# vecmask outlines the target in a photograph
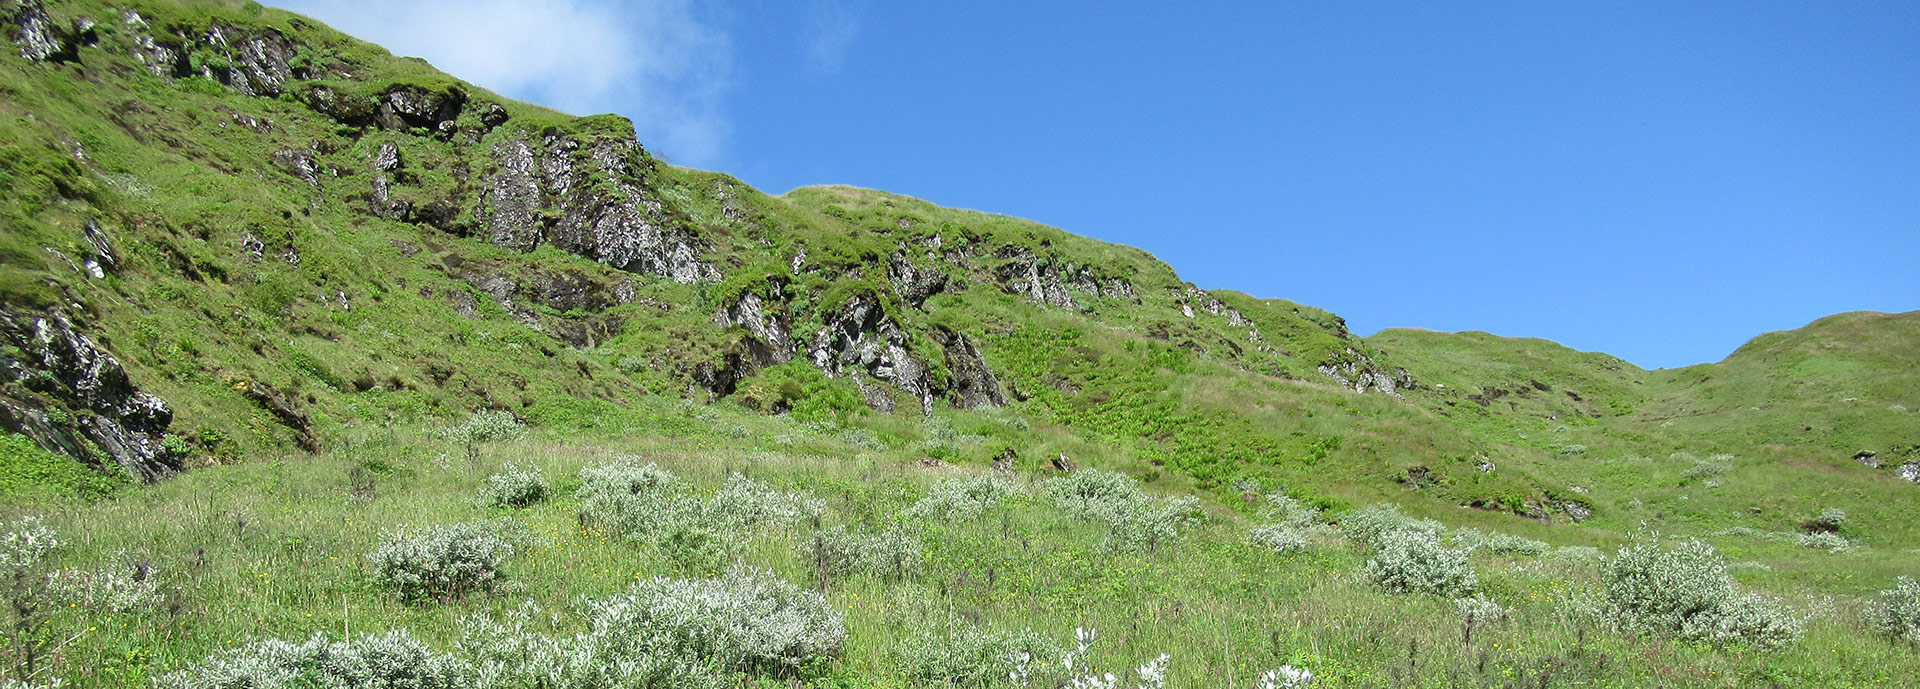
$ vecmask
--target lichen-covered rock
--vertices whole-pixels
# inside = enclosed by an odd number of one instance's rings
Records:
[[[933,395],[928,366],[911,352],[908,338],[895,321],[886,314],[880,302],[869,295],[857,295],[847,300],[814,336],[807,349],[808,358],[829,377],[863,372],[875,379],[889,383],[922,400],[923,414],[931,414]],[[886,412],[885,403],[878,403],[869,395],[869,405]]]
[[[998,257],[1009,260],[998,269],[998,276],[1004,288],[1013,293],[1022,295],[1031,303],[1062,308],[1075,309],[1079,306],[1067,288],[1060,274],[1051,261],[1042,261],[1026,248],[1010,247],[999,252]]]
[[[216,66],[214,61],[202,60],[198,75],[219,82],[248,96],[277,96],[295,76],[289,64],[295,53],[294,46],[285,36],[271,29],[242,29],[215,21],[199,39],[197,47],[224,59],[224,66]]]
[[[115,463],[140,480],[151,481],[177,472],[180,460],[161,445],[173,416],[164,400],[133,385],[117,358],[79,331],[67,316],[57,311],[43,316],[23,316],[0,310],[0,338],[10,354],[0,354],[0,378],[19,384],[20,392],[0,393],[0,426],[33,439],[44,448],[90,461]]]
[[[999,383],[980,352],[966,336],[943,326],[934,326],[931,337],[944,349],[946,366],[951,374],[951,386],[947,394],[954,407],[969,409],[991,406],[1005,406],[1007,401]]]
[[[640,148],[629,126],[623,135],[585,137],[548,130],[537,145],[523,138],[496,143],[492,155],[497,167],[484,193],[485,229],[494,245],[527,252],[545,243],[626,271],[663,277],[682,284],[719,281],[720,272],[700,258],[704,251],[690,230],[673,225],[660,202],[644,184]]]
[[[749,337],[747,341],[749,356],[755,365],[761,367],[776,365],[791,360],[793,346],[790,330],[783,318],[769,312],[765,301],[757,294],[749,292],[742,294],[734,303],[715,314],[714,321],[723,327],[739,326],[745,330]]]
[[[63,39],[45,8],[38,0],[22,0],[14,4],[13,12],[9,20],[14,26],[15,41],[23,58],[33,61],[59,61],[71,51],[71,47]]]
[[[313,186],[319,186],[319,167],[315,159],[315,154],[311,149],[284,147],[274,152],[272,160],[276,166]]]
[[[451,131],[452,122],[457,118],[468,99],[464,91],[454,88],[436,91],[413,85],[400,85],[388,89],[381,99],[373,115],[374,122],[383,128],[393,130],[405,130],[411,128],[423,128],[444,133]]]
[[[1416,388],[1418,384],[1405,369],[1399,369],[1391,374],[1385,372],[1368,356],[1348,346],[1342,353],[1334,355],[1317,367],[1318,371],[1356,392],[1365,392],[1370,389],[1377,390],[1391,396],[1399,397],[1401,389]]]
[[[939,293],[947,286],[949,278],[945,273],[934,269],[916,266],[902,251],[896,251],[889,257],[888,276],[897,296],[903,301],[915,307],[923,305],[928,298]]]
[[[171,47],[160,43],[152,36],[145,18],[137,12],[129,9],[122,12],[122,23],[125,34],[129,39],[128,52],[133,58],[144,65],[151,74],[158,77],[168,77],[174,74],[180,61],[180,54]]]

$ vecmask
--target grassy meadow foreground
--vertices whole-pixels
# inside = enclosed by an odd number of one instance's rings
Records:
[[[365,428],[342,438],[334,451],[212,468],[94,502],[40,499],[45,524],[59,539],[43,567],[99,574],[53,576],[55,596],[14,611],[10,657],[15,671],[76,686],[256,687],[919,686],[1110,686],[1224,687],[1291,686],[1276,670],[1305,671],[1315,687],[1459,686],[1490,687],[1912,686],[1920,667],[1914,643],[1880,634],[1866,618],[1917,554],[1907,548],[1855,547],[1829,551],[1741,532],[1669,534],[1663,553],[1695,534],[1721,546],[1735,578],[1785,607],[1705,635],[1659,629],[1620,611],[1612,594],[1634,583],[1605,575],[1636,543],[1467,509],[1402,517],[1375,507],[1331,513],[1283,497],[1284,486],[1241,484],[1242,499],[1195,501],[1167,477],[1137,489],[1101,456],[1084,456],[1075,475],[1042,474],[1036,460],[1021,461],[1017,475],[918,461],[929,444],[972,445],[1015,418],[992,414],[943,415],[917,427],[851,429],[697,405],[663,404],[562,434],[483,415],[457,427]],[[1436,531],[1427,515],[1446,521],[1438,557],[1382,574],[1397,537]],[[1678,605],[1713,605],[1697,580]],[[1657,565],[1701,577],[1711,573],[1672,559]],[[468,525],[434,545],[435,525]]]

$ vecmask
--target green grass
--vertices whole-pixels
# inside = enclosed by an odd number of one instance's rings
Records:
[[[1099,530],[1030,499],[983,523],[922,529],[931,567],[907,582],[842,581],[831,594],[852,621],[853,645],[820,683],[901,685],[894,642],[949,616],[1033,629],[1065,643],[1076,625],[1102,628],[1102,662],[1118,671],[1167,650],[1177,685],[1251,682],[1251,673],[1290,661],[1336,686],[1879,686],[1914,676],[1914,653],[1860,635],[1852,622],[1861,598],[1914,573],[1916,489],[1892,468],[1919,459],[1920,314],[1841,313],[1793,331],[1763,335],[1719,363],[1658,372],[1540,340],[1394,329],[1360,339],[1324,309],[1225,291],[1200,293],[1152,255],[1027,221],[840,185],[764,194],[725,174],[673,167],[638,151],[630,160],[668,227],[695,236],[722,280],[689,285],[614,269],[548,245],[526,252],[497,247],[479,230],[494,145],[560,134],[584,141],[631,138],[632,124],[616,116],[574,118],[495,95],[287,13],[239,2],[133,2],[158,38],[197,34],[213,23],[288,36],[306,73],[282,98],[250,98],[206,78],[156,78],[120,50],[130,30],[97,2],[48,1],[55,19],[102,19],[102,40],[70,64],[37,64],[0,50],[0,308],[23,317],[61,308],[176,412],[170,443],[188,449],[192,472],[155,486],[129,486],[114,470],[47,453],[16,435],[0,439],[0,501],[11,513],[47,512],[71,539],[62,563],[104,565],[132,557],[158,563],[172,591],[167,613],[108,617],[77,610],[56,616],[59,630],[93,629],[66,649],[60,668],[79,686],[124,686],[247,638],[409,626],[441,645],[454,618],[536,599],[551,606],[672,569],[658,550],[579,530],[566,499],[517,514],[540,538],[511,564],[511,591],[437,606],[406,606],[371,588],[360,565],[384,528],[500,516],[472,502],[487,472],[508,462],[539,464],[564,495],[577,468],[625,452],[656,459],[710,487],[733,468],[829,499],[828,523],[879,527],[929,482],[922,457],[979,470],[1010,449],[1029,475],[1064,453],[1079,465],[1129,472],[1156,493],[1204,496],[1210,519],[1185,545],[1146,558],[1101,555]],[[1596,581],[1591,566],[1528,560],[1476,561],[1490,590],[1517,610],[1513,624],[1457,644],[1450,602],[1384,596],[1356,579],[1367,554],[1337,541],[1293,557],[1267,556],[1244,543],[1252,508],[1232,486],[1249,478],[1337,511],[1390,500],[1414,515],[1566,545],[1614,546],[1641,528],[1706,538],[1740,561],[1743,581],[1795,601],[1830,595],[1801,644],[1776,655],[1719,651],[1614,635],[1582,636],[1552,596]],[[804,344],[853,296],[873,297],[937,380],[953,374],[932,337],[936,327],[967,335],[1014,401],[999,409],[872,412],[848,376],[829,378],[801,358],[749,374],[721,400],[689,383],[749,349],[744,329],[716,327],[713,316],[750,291]],[[366,106],[393,86],[463,90],[470,104],[449,136],[343,124],[309,106],[317,86]],[[479,464],[425,433],[481,409],[507,409],[539,429],[533,438],[483,446]],[[1128,286],[1137,299],[1072,289],[1073,308],[1035,305],[1002,283],[1024,255],[1063,274]],[[370,212],[373,155],[389,142],[402,153],[394,198],[456,209],[443,224],[402,223]],[[1826,507],[1845,509],[1857,550],[1836,555],[1744,534],[1788,534]],[[1417,380],[1397,397],[1346,390],[1317,367],[1364,357],[1371,370]],[[916,306],[895,295],[887,270],[894,257],[949,275],[949,289]],[[317,456],[297,451],[302,434],[243,393],[256,382],[284,393],[323,442]],[[804,582],[798,530],[761,536],[748,559]],[[85,273],[88,221],[111,236],[120,267],[101,279]],[[279,149],[307,150],[322,172],[311,185],[272,162]],[[42,400],[25,375],[0,385],[7,400]],[[489,103],[513,117],[490,131],[477,118]],[[1573,524],[1567,504],[1592,510],[1592,520]],[[1872,470],[1852,458],[1864,450],[1884,464]],[[1704,459],[1725,472],[1688,475]],[[35,364],[0,350],[24,375]],[[89,413],[52,405],[56,420]]]
[[[170,592],[163,611],[117,615],[64,610],[51,623],[60,630],[92,629],[62,652],[58,672],[81,687],[129,686],[252,638],[362,635],[402,626],[444,648],[460,616],[509,610],[528,600],[558,608],[575,597],[616,593],[638,578],[682,574],[657,548],[578,526],[572,491],[579,468],[630,453],[657,462],[708,490],[730,469],[827,500],[824,526],[886,524],[938,475],[911,462],[912,453],[863,451],[796,422],[725,411],[689,425],[713,432],[638,436],[621,427],[486,444],[475,463],[416,427],[359,429],[335,452],[209,469],[97,503],[54,509],[49,519],[72,544],[59,555],[61,565],[82,566],[135,558],[152,563]],[[972,523],[908,525],[928,556],[923,572],[892,583],[860,577],[830,582],[828,598],[847,618],[851,636],[842,658],[808,681],[823,686],[905,686],[897,645],[907,636],[939,630],[953,614],[965,622],[1034,630],[1068,645],[1075,626],[1100,628],[1096,666],[1119,673],[1163,651],[1172,655],[1170,687],[1250,684],[1254,673],[1285,663],[1311,669],[1326,687],[1419,686],[1754,686],[1897,686],[1920,671],[1920,653],[1859,631],[1861,596],[1887,586],[1912,555],[1883,548],[1842,555],[1722,545],[1734,559],[1773,568],[1737,567],[1746,584],[1781,596],[1812,618],[1805,639],[1781,652],[1719,650],[1585,628],[1564,599],[1599,586],[1594,565],[1543,558],[1474,557],[1487,596],[1515,609],[1511,622],[1475,632],[1469,642],[1450,600],[1381,594],[1360,578],[1367,552],[1326,536],[1305,554],[1275,555],[1247,543],[1247,521],[1227,505],[1211,505],[1205,523],[1175,546],[1150,555],[1106,555],[1099,526],[1074,520],[1036,497],[1022,497]],[[508,564],[508,586],[493,594],[418,606],[373,585],[363,558],[394,528],[498,517],[520,521],[533,538]],[[477,498],[487,475],[508,463],[536,466],[555,482],[558,498],[524,511],[487,508]],[[804,525],[755,536],[745,560],[805,585],[817,581],[802,551],[810,527]],[[348,474],[371,463],[391,468],[366,497],[355,497]],[[1503,522],[1499,528],[1564,541],[1567,537]],[[1854,573],[1844,578],[1804,575],[1807,568]],[[726,438],[733,423],[748,428],[747,439]]]

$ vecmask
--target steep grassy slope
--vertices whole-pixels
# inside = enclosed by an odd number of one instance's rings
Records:
[[[243,2],[0,0],[0,224],[0,512],[46,513],[68,542],[52,563],[77,569],[123,564],[165,594],[137,613],[93,605],[15,614],[43,625],[10,637],[8,669],[52,647],[59,675],[83,686],[135,686],[250,638],[410,628],[437,649],[453,648],[461,617],[614,592],[645,576],[684,576],[715,533],[611,534],[574,492],[580,468],[641,454],[691,478],[686,493],[706,499],[735,471],[825,500],[816,521],[755,532],[729,557],[823,589],[850,620],[849,648],[826,665],[731,680],[885,687],[937,683],[905,658],[982,625],[1064,639],[1072,626],[1099,625],[1112,647],[1103,670],[1175,650],[1174,687],[1250,677],[1285,662],[1312,668],[1328,686],[1890,686],[1914,675],[1911,650],[1858,632],[1864,599],[1914,571],[1920,474],[1920,314],[1844,314],[1757,339],[1722,362],[1661,372],[1542,341],[1397,329],[1357,339],[1338,316],[1301,304],[1196,288],[1151,255],[1033,223],[870,190],[824,185],[768,196],[724,174],[678,168],[651,157],[619,116],[574,117],[507,100],[299,17]],[[1614,546],[1647,529],[1707,539],[1741,563],[1740,582],[1795,602],[1812,629],[1800,644],[1770,655],[1597,627],[1585,613],[1605,571],[1582,546]],[[1338,521],[1368,503],[1399,502],[1412,515],[1574,547],[1552,560],[1474,550],[1483,593],[1514,609],[1512,625],[1463,623],[1446,597],[1389,595],[1363,580],[1372,545],[1315,522],[1306,549],[1282,554],[1248,540],[1262,497],[1282,491]],[[529,528],[501,591],[411,604],[378,587],[365,557],[392,530],[488,516]],[[1126,511],[1111,529],[1165,527],[1183,536],[1136,553],[1107,547],[1115,532],[1044,495],[1056,462],[1126,472],[1155,496],[1203,495],[1204,512]],[[814,548],[833,525],[886,534],[925,549],[925,568],[906,576],[824,579]],[[1024,487],[1004,511],[948,524],[906,513],[932,480],[998,465]],[[552,499],[526,512],[486,506],[472,497],[507,463],[539,465],[556,481]],[[1828,508],[1845,511],[1843,525],[1815,521]]]

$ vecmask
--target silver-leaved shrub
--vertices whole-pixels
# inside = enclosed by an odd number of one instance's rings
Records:
[[[532,506],[546,500],[551,491],[550,483],[537,467],[522,467],[510,464],[501,472],[489,476],[483,494],[486,501],[494,507],[521,508]]]
[[[1123,553],[1150,553],[1177,540],[1184,531],[1199,522],[1201,512],[1198,500],[1190,496],[1156,498],[1143,491],[1136,480],[1122,473],[1087,469],[1047,480],[1044,485],[1045,495],[1058,506],[1077,517],[1105,523],[1109,528],[1107,538],[1102,545],[1103,551]]]
[[[1616,624],[1625,628],[1666,633],[1686,640],[1719,645],[1740,645],[1773,650],[1799,639],[1804,622],[1796,612],[1774,600],[1737,589],[1724,561],[1711,546],[1693,539],[1672,548],[1664,547],[1656,536],[1622,547],[1602,570],[1603,590]]]
[[[390,534],[388,541],[367,556],[375,580],[381,585],[395,591],[407,600],[448,599],[491,590],[504,579],[503,565],[515,548],[506,523],[490,521],[446,525],[436,525],[416,530],[404,530]]]
[[[1451,597],[1470,595],[1478,586],[1477,576],[1471,568],[1466,551],[1444,547],[1434,534],[1413,530],[1389,531],[1377,540],[1373,558],[1367,563],[1366,571],[1370,579],[1386,591],[1397,593],[1423,593]]]
[[[700,579],[655,578],[636,583],[626,594],[586,603],[594,634],[623,635],[650,646],[655,652],[681,657],[696,657],[725,670],[770,673],[791,672],[838,657],[848,634],[841,616],[820,593],[798,587],[768,572],[747,567],[737,567],[720,576]]]
[[[921,499],[904,512],[908,518],[924,521],[963,521],[977,519],[1006,499],[1022,492],[1020,484],[1010,477],[998,474],[983,474],[974,476],[944,478],[936,482]]]
[[[1540,556],[1548,552],[1551,546],[1541,541],[1498,532],[1488,533],[1475,528],[1460,529],[1451,535],[1451,543],[1454,547],[1466,550],[1470,553],[1481,551],[1502,555]]]
[[[896,529],[872,532],[850,530],[843,526],[836,526],[816,532],[812,541],[800,545],[803,557],[832,576],[865,575],[883,579],[898,579],[917,573],[923,565],[924,559],[919,541]]]
[[[615,462],[587,467],[579,473],[580,484],[575,493],[581,504],[580,522],[628,536],[653,541],[690,518],[699,509],[699,502],[671,472],[652,463],[641,464],[637,457],[627,457]]]
[[[1867,626],[1880,634],[1912,644],[1920,645],[1920,582],[1910,577],[1900,577],[1893,588],[1881,591],[1879,596],[1869,606],[1866,615]]]
[[[1037,666],[1051,666],[1052,661],[1060,656],[1062,649],[1048,638],[1030,629],[1017,630],[971,624],[959,619],[949,619],[943,624],[920,625],[893,650],[894,662],[913,686],[993,687],[998,686],[1024,686],[1032,680]]]
[[[1363,507],[1343,515],[1338,523],[1344,536],[1353,541],[1377,548],[1387,534],[1403,531],[1411,531],[1425,534],[1437,538],[1446,531],[1444,525],[1429,519],[1417,519],[1401,513],[1396,505],[1389,503],[1378,503]]]
[[[350,642],[333,642],[318,634],[300,643],[274,639],[257,641],[214,655],[198,663],[155,680],[155,689],[469,689],[474,687],[472,665],[461,658],[437,652],[402,629],[375,636],[362,636]]]

